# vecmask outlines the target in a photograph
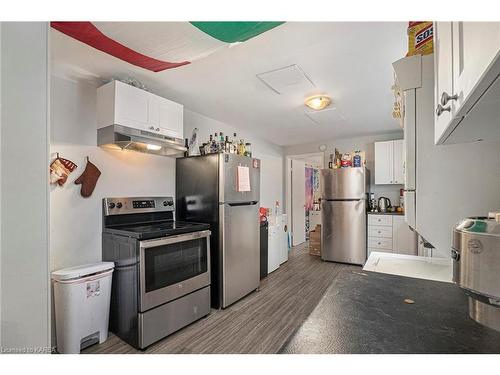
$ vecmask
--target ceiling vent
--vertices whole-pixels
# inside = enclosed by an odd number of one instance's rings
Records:
[[[319,125],[331,125],[341,123],[345,121],[345,119],[339,112],[336,108],[333,108],[320,111],[311,111],[304,113],[310,120]]]
[[[294,64],[289,66],[258,74],[255,76],[259,79],[268,87],[278,94],[283,94],[293,92],[301,92],[299,93],[307,92],[316,86],[312,81],[303,71],[298,65]]]

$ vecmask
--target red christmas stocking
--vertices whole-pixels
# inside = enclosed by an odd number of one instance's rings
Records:
[[[75,180],[75,184],[82,184],[81,191],[81,195],[84,197],[90,197],[92,193],[101,174],[100,170],[92,163],[87,159],[87,163],[84,172]]]

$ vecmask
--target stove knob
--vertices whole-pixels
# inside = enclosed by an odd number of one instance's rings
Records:
[[[108,207],[111,209],[115,208],[115,203],[112,203],[112,202],[108,204]]]
[[[163,205],[166,206],[168,205],[168,202],[167,201],[163,201]]]
[[[116,203],[116,207],[119,208],[123,207],[122,206],[122,204],[123,203],[120,202]]]
[[[168,206],[173,206],[173,201],[168,201]]]

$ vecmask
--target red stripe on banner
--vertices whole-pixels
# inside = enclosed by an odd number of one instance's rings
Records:
[[[177,63],[168,62],[155,59],[137,52],[119,43],[105,35],[90,22],[51,22],[51,27],[90,46],[136,66],[155,72],[159,72],[164,70],[178,67],[189,64],[189,61]]]

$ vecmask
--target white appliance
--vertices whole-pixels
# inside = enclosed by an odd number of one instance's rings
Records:
[[[280,251],[279,253],[280,245],[280,233],[279,226],[275,223],[270,222],[268,229],[268,274],[274,271],[279,268],[280,264]]]
[[[280,235],[279,233],[280,241],[280,252],[279,250],[280,258],[280,264],[282,264],[288,261],[288,223],[287,225],[288,218],[287,214],[284,214],[280,215],[279,219],[281,223],[280,228]]]
[[[268,274],[279,268],[280,265],[288,261],[288,226],[287,221],[289,217],[285,214],[269,217],[268,238]]]

